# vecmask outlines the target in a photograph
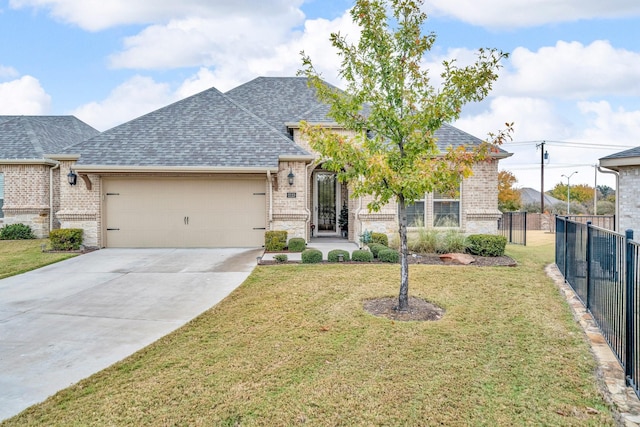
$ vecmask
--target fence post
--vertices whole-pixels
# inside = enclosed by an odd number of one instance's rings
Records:
[[[633,380],[634,362],[635,356],[634,352],[635,332],[634,324],[635,310],[635,298],[634,279],[633,281],[635,267],[633,264],[634,258],[632,248],[630,242],[633,238],[633,230],[628,229],[625,234],[626,276],[625,274],[626,288],[626,327],[625,356],[625,375],[627,384],[632,384]]]
[[[563,275],[565,279],[565,283],[567,280],[567,276],[568,254],[568,225],[569,217],[565,215],[564,222],[564,268]]]
[[[509,243],[513,243],[513,212],[509,212]]]
[[[586,292],[586,308],[588,312],[590,309],[590,293],[591,283],[590,279],[591,273],[590,275],[591,265],[591,255],[592,257],[591,250],[592,232],[591,225],[592,225],[591,221],[587,221],[587,231],[586,254],[586,285],[587,283]]]
[[[524,215],[524,229],[523,234],[524,232],[523,239],[523,245],[526,246],[527,228],[527,212],[525,212]]]

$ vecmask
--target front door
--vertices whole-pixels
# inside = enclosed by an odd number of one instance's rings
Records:
[[[317,235],[338,235],[338,230],[337,220],[339,214],[338,209],[339,205],[340,189],[335,174],[328,172],[318,172],[315,174],[314,197],[315,208],[314,211],[314,222],[316,225],[316,231]]]

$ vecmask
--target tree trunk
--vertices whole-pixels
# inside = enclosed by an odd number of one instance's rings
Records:
[[[401,270],[401,281],[397,311],[408,311],[409,307],[408,296],[409,279],[408,262],[407,225],[406,207],[404,198],[401,194],[398,198],[398,216],[399,224],[400,246]]]

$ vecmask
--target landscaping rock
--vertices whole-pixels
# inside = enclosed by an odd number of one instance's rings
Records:
[[[456,264],[467,265],[476,261],[473,256],[467,254],[457,253],[449,253],[438,256],[442,261],[449,264]]]

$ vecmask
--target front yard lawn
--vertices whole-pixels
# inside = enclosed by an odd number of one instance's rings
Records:
[[[34,239],[32,240],[0,240],[0,279],[19,274],[41,267],[66,259],[76,256],[78,253],[53,253],[43,252],[41,245],[49,245],[49,239]]]
[[[614,426],[612,412],[599,394],[594,373],[596,365],[582,333],[554,284],[543,272],[544,264],[552,262],[553,246],[545,241],[537,246],[509,247],[508,254],[519,262],[518,268],[411,265],[410,295],[425,298],[447,310],[438,322],[396,322],[366,314],[362,307],[365,299],[397,295],[399,275],[398,265],[290,265],[257,267],[244,285],[213,309],[149,347],[12,418],[2,425],[204,425],[238,426],[419,425],[497,425]]]

